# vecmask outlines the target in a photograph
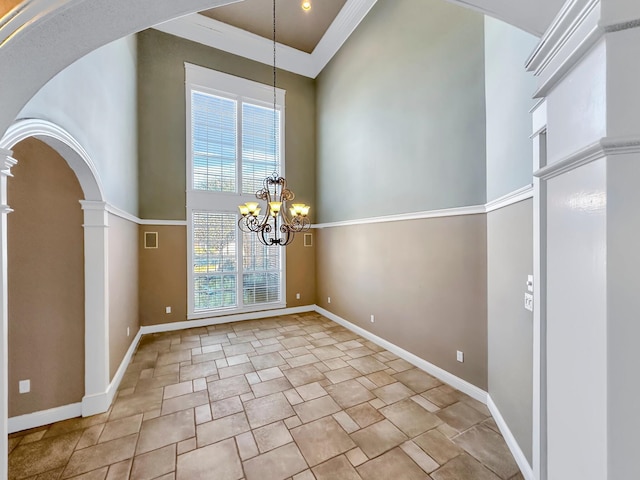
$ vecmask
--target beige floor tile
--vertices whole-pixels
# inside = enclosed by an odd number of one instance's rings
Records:
[[[393,377],[384,371],[380,371],[367,375],[367,378],[379,387],[382,387],[396,382],[397,380]]]
[[[317,466],[312,469],[316,479],[319,480],[333,480],[337,479],[344,480],[361,480],[361,478],[348,460],[344,455],[340,455],[329,460],[328,461]]]
[[[124,418],[106,423],[103,430],[98,443],[102,443],[133,434],[139,432],[143,418],[142,414]]]
[[[251,392],[251,387],[244,376],[235,376],[237,377],[228,378],[214,381],[209,383],[208,388],[209,394],[212,401],[222,400],[229,397],[241,395],[245,393]]]
[[[256,456],[259,454],[259,451],[254,438],[251,432],[245,432],[235,437],[236,442],[240,457],[243,461]]]
[[[412,460],[426,472],[429,473],[440,467],[440,465],[432,458],[424,452],[421,448],[411,441],[406,441],[408,442],[403,443],[400,447]]]
[[[447,424],[460,432],[465,430],[478,423],[485,421],[486,417],[471,407],[461,402],[459,402],[434,413]]]
[[[161,415],[167,415],[182,410],[184,410],[209,403],[209,397],[208,392],[205,390],[165,400],[162,405],[161,411]]]
[[[442,384],[438,379],[417,368],[413,368],[400,373],[398,373],[393,375],[393,377],[417,393],[421,393],[432,388],[434,388]]]
[[[331,370],[337,370],[343,368],[348,367],[348,364],[343,360],[339,358],[334,358],[332,359],[323,361],[324,364]]]
[[[433,413],[438,411],[441,408],[439,407],[420,395],[416,395],[412,397],[411,398],[411,399],[426,410]]]
[[[330,371],[325,373],[326,378],[330,380],[332,384],[337,384],[361,376],[361,373],[357,370],[350,366],[348,366],[343,368],[335,370]]]
[[[318,347],[313,350],[314,355],[321,360],[325,361],[343,356],[343,352],[334,346],[330,345],[328,346],[322,346]]]
[[[218,442],[225,439],[230,438],[250,430],[248,422],[244,411],[236,414],[230,415],[214,421],[203,424],[197,426],[196,431],[198,448]]]
[[[415,438],[414,442],[418,445],[437,462],[442,465],[463,452],[464,451],[451,440],[437,429],[425,433]]]
[[[205,403],[207,404],[197,406],[194,410],[195,416],[195,421],[197,425],[211,421],[213,419],[211,411],[211,407],[209,403]]]
[[[360,429],[360,427],[345,411],[341,411],[332,415],[334,419],[338,422],[345,431],[350,434]]]
[[[264,381],[263,382],[283,377],[284,375],[281,370],[277,366],[257,371],[257,375],[259,376],[260,381]]]
[[[162,448],[148,453],[137,456],[134,459],[130,479],[133,480],[151,480],[171,472],[175,470],[176,458],[176,445],[172,444]]]
[[[239,396],[233,396],[235,397],[230,397],[223,400],[216,401],[211,404],[212,413],[214,419],[220,418],[243,411],[243,406]]]
[[[442,420],[432,413],[429,412],[410,399],[406,399],[378,410],[382,414],[407,435],[412,438],[436,427],[442,423]]]
[[[315,313],[301,314],[143,336],[133,360],[124,376],[110,412],[86,418],[77,418],[9,436],[9,480],[61,480],[62,474],[86,480],[129,480],[130,471],[134,479],[164,480],[209,478],[243,480],[379,479],[490,480],[523,480],[486,406],[438,380],[390,352]]]
[[[180,455],[196,449],[197,447],[197,442],[195,437],[192,438],[188,439],[187,439],[177,443],[177,455]]]
[[[295,413],[283,393],[279,392],[271,395],[247,401],[244,405],[245,409],[251,428],[257,428],[279,420],[283,420],[294,415]]]
[[[144,391],[140,393],[135,393],[129,396],[117,399],[114,403],[109,419],[112,420],[130,416],[160,408],[162,403],[163,388],[159,388],[152,390]]]
[[[194,411],[190,409],[177,412],[172,414],[159,417],[143,422],[138,443],[136,450],[136,454],[141,454],[174,443],[190,438],[195,436],[195,424]]]
[[[109,467],[105,467],[73,477],[71,480],[104,480],[108,472]],[[38,478],[41,476],[39,474]]]
[[[253,392],[256,398],[257,398],[288,390],[292,389],[292,386],[288,379],[283,377],[265,381],[255,384],[251,386]]]
[[[74,449],[78,450],[97,444],[101,434],[106,424],[100,424],[88,428],[83,431],[82,436]]]
[[[342,408],[348,408],[363,403],[376,397],[366,388],[356,380],[348,380],[338,384],[326,386],[326,389],[329,394]]]
[[[368,457],[364,453],[359,447],[356,448],[349,451],[345,454],[350,463],[355,467],[356,467],[368,461]]]
[[[282,421],[279,421],[257,429],[253,430],[253,434],[259,450],[261,454],[291,442],[293,441],[288,429]]]
[[[218,369],[218,374],[221,380],[223,379],[237,376],[252,372],[255,370],[251,363],[245,363],[237,365],[231,366]]]
[[[293,368],[307,365],[316,363],[320,360],[311,353],[305,355],[297,356],[287,359],[287,363]]]
[[[327,391],[317,382],[314,382],[309,384],[298,387],[296,390],[300,396],[304,401],[307,401],[327,395]]]
[[[332,414],[341,410],[340,406],[329,396],[325,396],[296,405],[293,408],[300,419],[304,424]]]
[[[365,357],[357,358],[347,361],[347,363],[357,370],[363,375],[367,375],[375,372],[385,370],[387,366],[370,356]]]
[[[132,458],[113,464],[110,466],[105,480],[129,480],[129,476],[131,469],[133,458]]]
[[[293,442],[281,447],[243,462],[245,474],[247,480],[283,480],[303,471],[309,468],[298,448]]]
[[[360,474],[363,480],[387,480],[391,479],[414,480],[428,480],[431,478],[399,448],[396,448],[383,455],[367,462],[357,468],[358,473]]]
[[[306,470],[302,472],[293,476],[291,480],[317,480],[311,471],[312,470]]]
[[[482,425],[478,425],[455,437],[454,442],[502,478],[509,478],[515,475],[519,472],[519,468],[512,456],[509,449],[501,435],[498,434],[486,426]]]
[[[368,403],[364,403],[350,408],[345,411],[349,416],[355,420],[358,425],[362,428],[366,427],[372,424],[384,419],[383,415],[379,413],[379,411],[374,408]]]
[[[456,457],[431,474],[433,480],[500,480],[499,477],[485,467],[479,462],[467,454],[463,454]]]
[[[350,436],[369,458],[373,458],[407,441],[408,437],[397,428],[393,424],[387,420],[383,420],[354,433]]]
[[[180,368],[180,381],[182,382],[192,380],[199,378],[204,378],[218,373],[218,370],[215,361],[205,361],[207,362],[197,363],[192,365],[182,366]]]
[[[386,363],[388,364],[386,365],[391,368],[397,372],[401,372],[414,368],[414,365],[402,359],[397,359]]]
[[[84,473],[128,459],[132,457],[135,449],[138,436],[136,433],[127,437],[121,438],[76,451],[71,457],[63,473],[62,478],[69,478]]]
[[[304,456],[308,464],[312,467],[321,463],[335,456],[348,451],[356,446],[352,440],[332,417],[326,417],[305,425],[292,429],[291,433]]]
[[[164,393],[163,398],[164,400],[175,397],[191,393],[193,392],[193,381],[186,381],[180,383],[169,385],[164,388]]]
[[[283,372],[293,386],[296,387],[311,383],[320,381],[325,379],[325,375],[321,373],[318,369],[311,365],[310,365],[289,369]]]
[[[404,399],[409,398],[414,395],[413,391],[401,383],[397,382],[377,389],[372,391],[376,396],[388,405]]]
[[[82,431],[79,430],[51,438],[47,438],[25,445],[18,445],[13,451],[8,459],[9,475],[10,480],[32,476],[44,472],[62,467],[64,467],[73,453],[74,447],[82,435]]]
[[[425,398],[439,407],[444,408],[457,402],[458,402],[458,396],[455,391],[452,391],[449,386],[443,384],[442,386],[431,389],[421,394]]]
[[[224,441],[201,448],[192,451],[177,457],[177,463],[176,480],[204,480],[208,479],[225,480],[240,480],[243,476],[242,465],[237,452],[235,442],[232,438]]]

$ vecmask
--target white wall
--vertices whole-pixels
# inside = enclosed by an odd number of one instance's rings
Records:
[[[98,49],[77,61],[54,77],[25,105],[17,118],[39,118],[51,121],[65,129],[83,146],[95,164],[108,202],[134,215],[138,214],[137,112],[137,99],[136,40],[133,35],[116,41]]]

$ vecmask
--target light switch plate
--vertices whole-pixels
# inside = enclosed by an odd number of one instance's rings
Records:
[[[457,351],[457,361],[463,363],[464,361],[464,353],[461,351]]]

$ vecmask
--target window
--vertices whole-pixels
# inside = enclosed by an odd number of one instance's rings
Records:
[[[255,192],[261,188],[264,179],[276,170],[283,175],[282,134],[284,103],[284,91],[277,90],[275,113],[273,107],[273,87],[191,65],[185,63],[186,77],[187,121],[187,190],[189,281],[189,318],[198,318],[225,313],[284,307],[284,248],[263,246],[254,235],[241,232],[238,227],[238,205],[255,199]]]

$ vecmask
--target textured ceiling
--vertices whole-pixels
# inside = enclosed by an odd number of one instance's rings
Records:
[[[276,20],[277,42],[307,53],[311,53],[346,2],[346,0],[311,0],[312,7],[310,11],[303,11],[301,7],[301,0],[278,0],[276,7]],[[200,14],[272,40],[273,30],[273,4],[271,0],[244,0],[244,1],[201,12]]]

